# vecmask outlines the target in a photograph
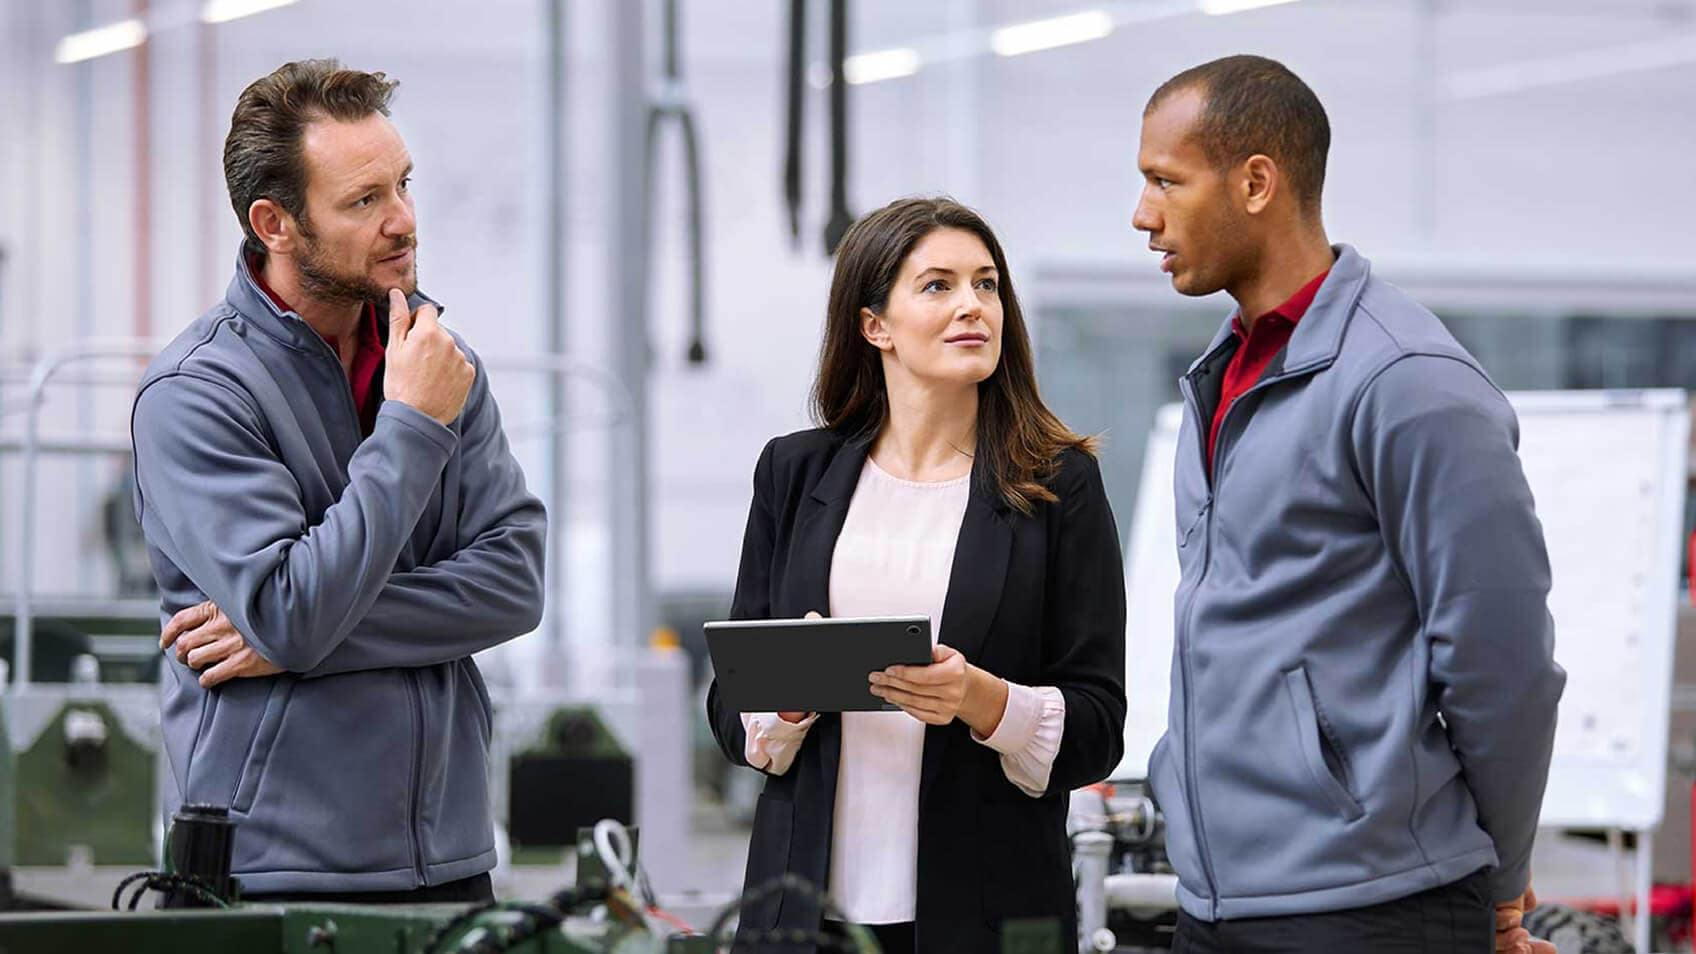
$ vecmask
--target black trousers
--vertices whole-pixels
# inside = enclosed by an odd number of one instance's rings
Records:
[[[1181,912],[1172,951],[1176,954],[1341,954],[1491,954],[1494,950],[1494,911],[1483,872],[1443,887],[1369,907],[1319,914],[1204,922]]]
[[[486,903],[494,900],[490,875],[485,873],[437,885],[407,890],[363,892],[318,893],[314,892],[289,892],[265,894],[243,895],[243,901],[258,902],[393,904],[458,903]]]
[[[913,921],[887,924],[864,925],[873,935],[883,954],[915,954],[915,926]],[[841,923],[825,919],[822,925],[822,933],[830,937],[844,940],[848,937],[843,930]],[[840,947],[836,950],[846,950]]]

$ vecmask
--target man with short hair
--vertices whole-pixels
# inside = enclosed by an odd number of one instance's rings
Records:
[[[1328,242],[1320,204],[1330,133],[1325,111],[1309,87],[1278,62],[1236,55],[1183,72],[1159,88],[1145,109],[1138,163],[1145,181],[1134,219],[1183,295],[1227,292],[1239,307],[1180,382],[1186,405],[1175,474],[1179,576],[1169,728],[1150,758],[1149,780],[1166,817],[1168,854],[1179,876],[1178,952],[1443,951],[1534,950],[1518,916],[1530,905],[1529,864],[1565,674],[1553,661],[1553,626],[1545,604],[1551,577],[1541,530],[1517,454],[1517,421],[1508,400],[1433,314],[1378,277],[1354,248]]]
[[[245,236],[227,296],[168,345],[145,373],[132,413],[137,509],[146,536],[165,617],[162,728],[170,765],[169,800],[227,807],[235,823],[234,872],[252,897],[397,902],[490,900],[495,851],[486,781],[491,706],[472,654],[534,629],[542,611],[545,514],[509,451],[481,363],[465,342],[438,322],[439,306],[417,292],[411,156],[387,115],[394,82],[316,59],[286,64],[241,93],[225,146],[225,179]]]

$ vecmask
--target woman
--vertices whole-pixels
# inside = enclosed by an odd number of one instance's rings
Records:
[[[1117,535],[1090,439],[1071,432],[1043,405],[1035,383],[1030,343],[999,242],[979,215],[947,199],[906,199],[869,214],[851,229],[838,252],[813,403],[821,427],[770,441],[758,461],[732,617],[927,615],[933,620],[933,664],[870,674],[871,690],[903,711],[826,714],[727,712],[714,684],[707,701],[713,732],[729,759],[768,774],[756,813],[744,886],[752,890],[790,873],[826,890],[843,917],[871,927],[886,951],[997,951],[1000,926],[1008,918],[1051,917],[1072,937],[1075,907],[1065,826],[1068,791],[1104,778],[1122,757],[1125,593]],[[820,932],[822,911],[809,892],[779,890],[744,911],[739,938],[757,946],[775,930]]]

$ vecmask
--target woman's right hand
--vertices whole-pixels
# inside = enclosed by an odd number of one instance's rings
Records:
[[[779,712],[778,715],[783,721],[794,724],[804,721],[810,714],[806,712]],[[815,611],[808,611],[803,618],[807,619],[819,619],[824,617],[819,612]]]

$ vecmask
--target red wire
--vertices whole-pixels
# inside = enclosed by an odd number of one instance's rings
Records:
[[[679,918],[655,906],[649,906],[648,913],[652,916],[659,918],[689,934],[699,933],[688,924]]]

